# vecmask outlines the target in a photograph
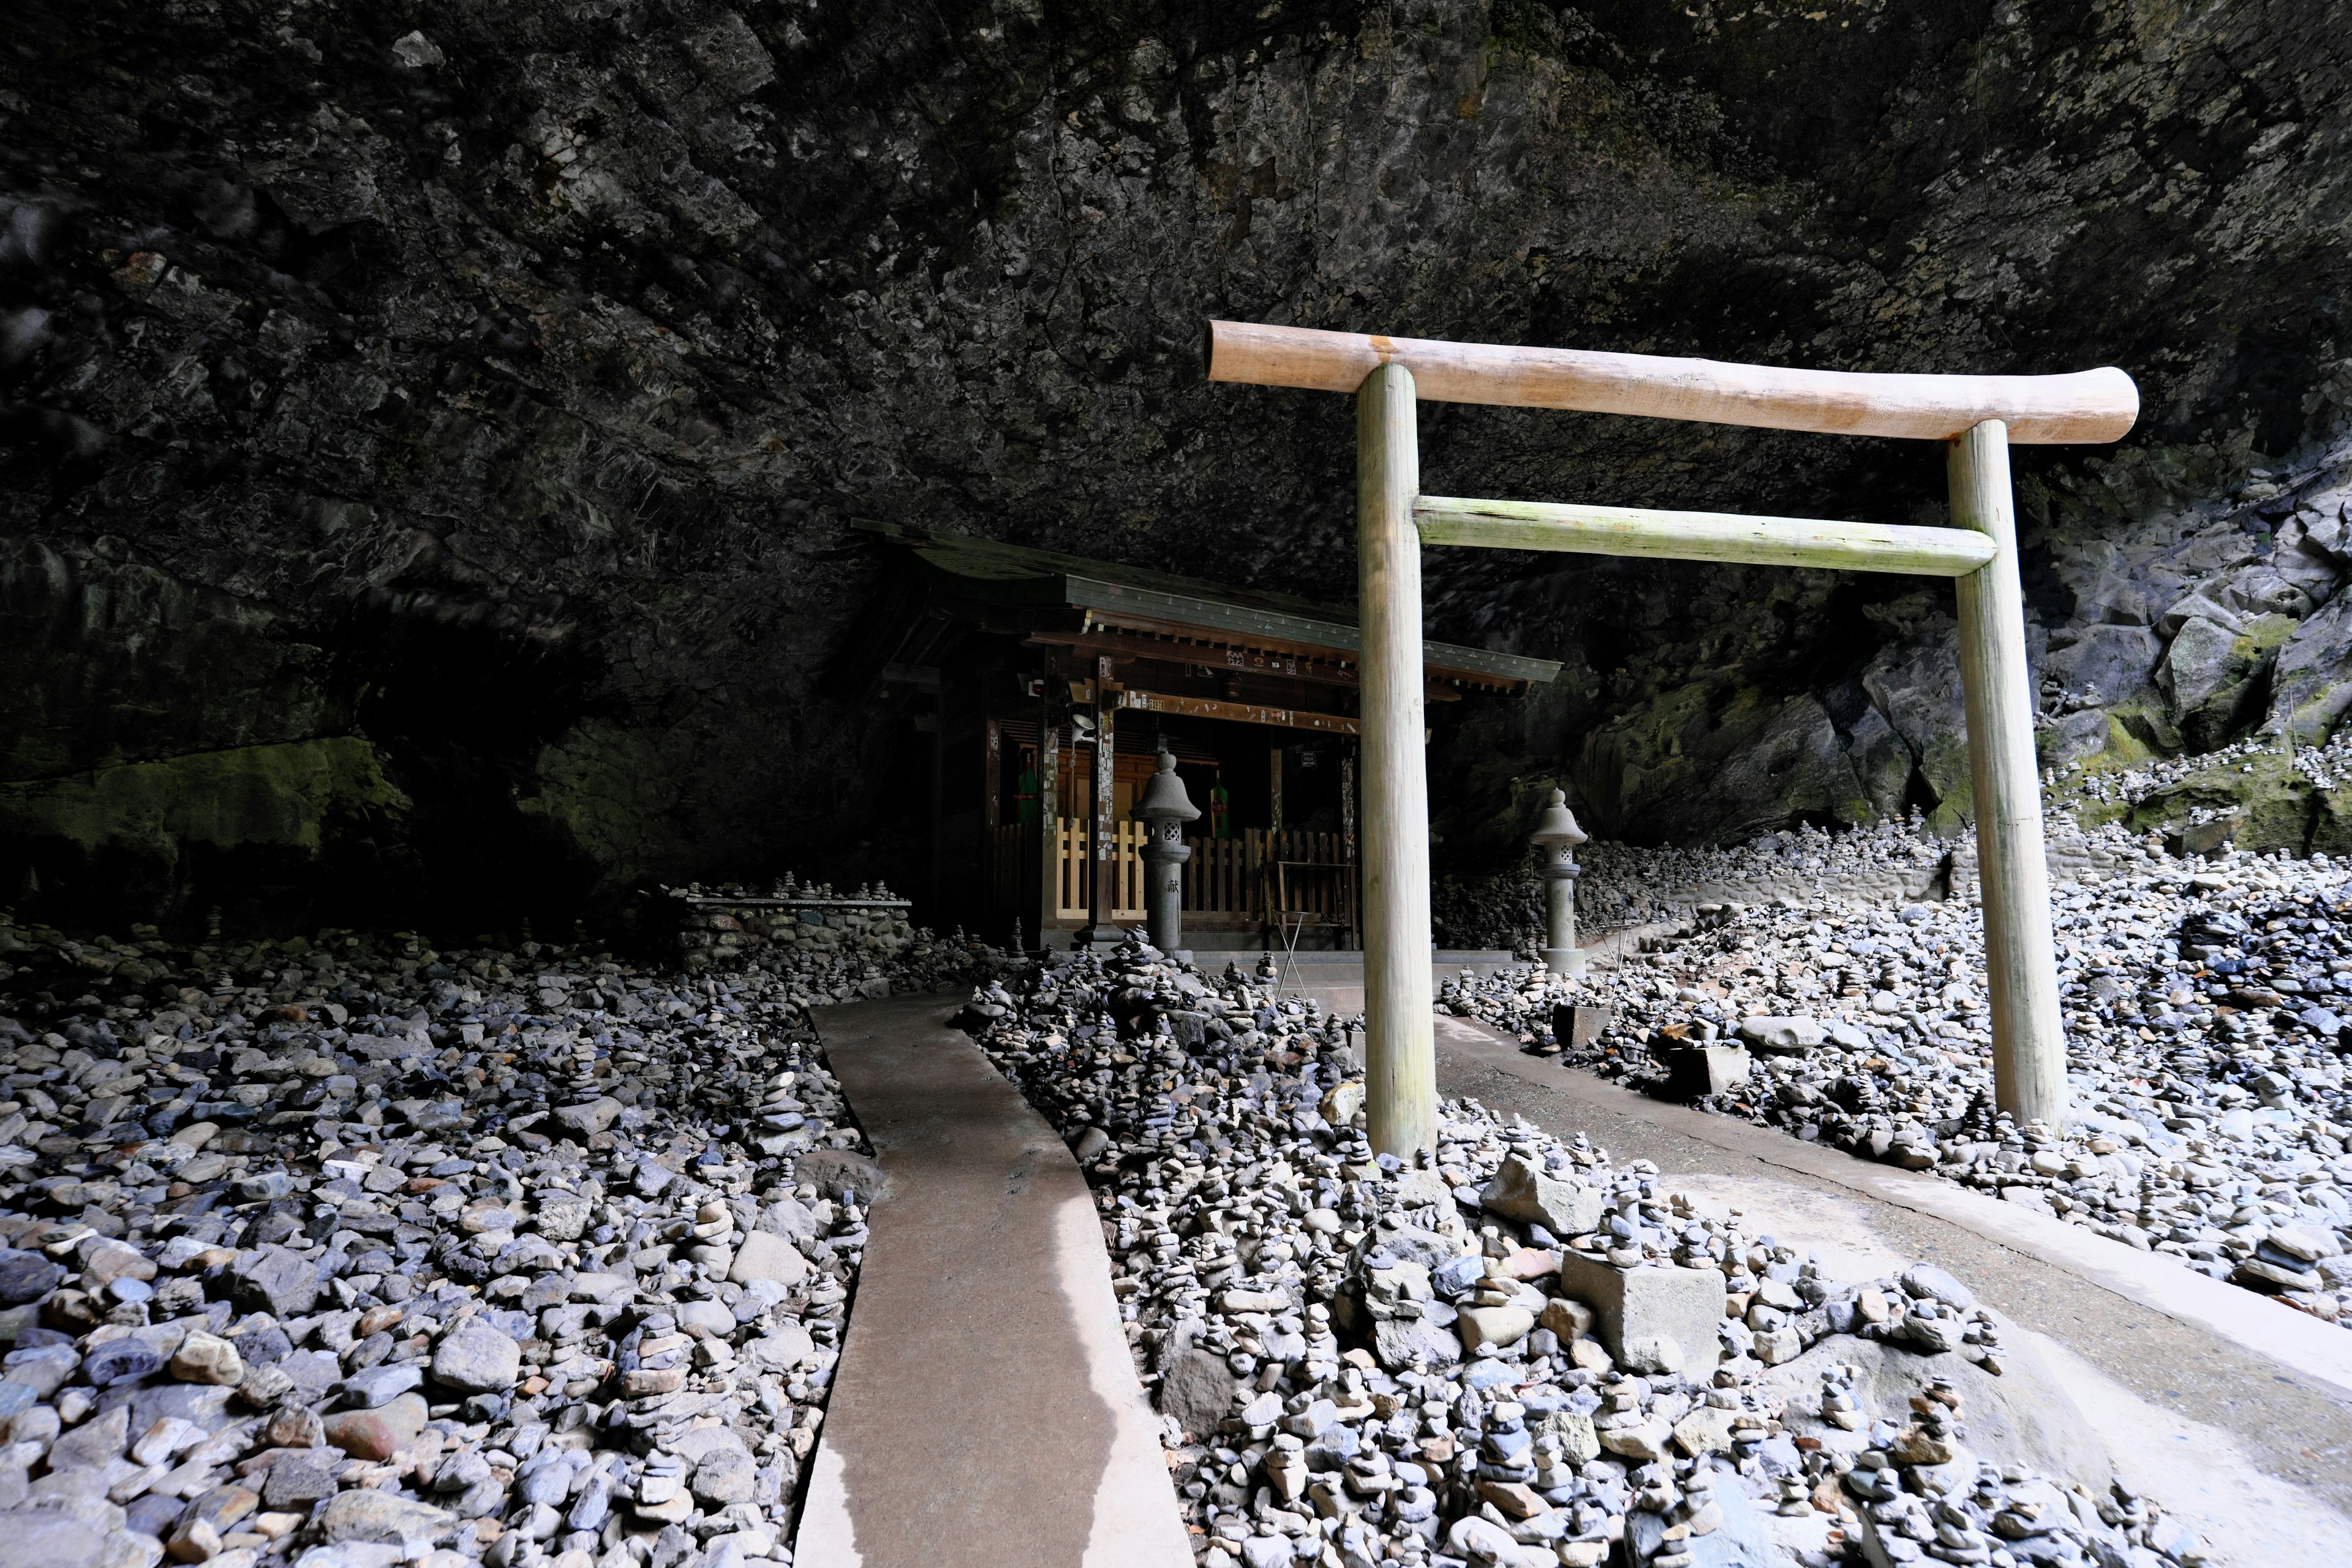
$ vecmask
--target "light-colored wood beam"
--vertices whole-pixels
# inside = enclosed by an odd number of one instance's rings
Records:
[[[1150,692],[1130,688],[1118,697],[1119,707],[1155,712],[1348,735],[1359,734],[1359,720],[1349,716],[1295,710],[1231,700]]]
[[[2004,420],[2011,443],[2107,442],[2131,429],[2138,411],[2137,389],[2126,373],[2113,367],[2048,376],[1908,374],[1804,370],[1650,355],[1454,342],[1225,321],[1209,323],[1208,375],[1211,380],[1353,394],[1374,368],[1394,363],[1412,372],[1418,399],[1541,407],[1855,436],[1949,439],[1987,420]]]
[[[1357,393],[1359,597],[1361,655],[1363,973],[1365,982],[1367,1132],[1373,1151],[1406,1156],[1436,1146],[1428,803],[1422,689],[1422,589],[1413,501],[1419,489],[1414,377],[1400,364],[1372,367]]]
[[[1950,506],[1956,523],[1982,531],[1997,549],[1993,561],[1956,584],[1960,664],[1981,889],[1997,1105],[2021,1123],[2037,1119],[2056,1129],[2067,1113],[2066,1055],[2049,903],[2048,873],[2033,726],[2035,689],[2026,653],[2011,487],[2006,444],[1999,422],[1987,422],[1951,443],[1948,458]]]
[[[1961,577],[1991,561],[1996,546],[1983,534],[1970,530],[1548,503],[1422,497],[1414,502],[1413,514],[1423,543],[1604,554]]]

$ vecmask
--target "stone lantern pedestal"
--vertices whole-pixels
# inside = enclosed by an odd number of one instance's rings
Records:
[[[1554,789],[1529,841],[1544,851],[1543,875],[1547,882],[1547,944],[1540,955],[1550,973],[1565,976],[1581,976],[1586,971],[1586,958],[1575,942],[1574,888],[1581,868],[1573,859],[1574,847],[1588,840],[1565,804],[1564,792]]]
[[[1192,853],[1182,838],[1182,826],[1200,817],[1176,772],[1176,759],[1163,747],[1157,755],[1157,770],[1132,813],[1147,828],[1140,853],[1146,864],[1146,906],[1149,938],[1151,945],[1176,960],[1189,960],[1190,953],[1181,950],[1181,868]]]

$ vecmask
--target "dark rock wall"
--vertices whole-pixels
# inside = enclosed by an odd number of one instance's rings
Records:
[[[1197,340],[1211,316],[1856,368],[2059,370],[2119,363],[2141,381],[2147,416],[2119,452],[2020,452],[2043,645],[2081,620],[2055,551],[2243,495],[2249,469],[2328,432],[2350,387],[2336,343],[2346,275],[2345,34],[2336,7],[2284,5],[1315,5],[351,4],[33,4],[0,47],[0,895],[49,913],[236,918],[493,924],[715,869],[915,879],[922,746],[904,714],[843,704],[822,678],[875,570],[846,521],[906,518],[1200,574],[1348,595],[1352,416],[1344,398],[1202,384]],[[1516,708],[1463,703],[1439,737],[1441,856],[1459,870],[1509,858],[1521,805],[1557,776],[1609,832],[1699,837],[1917,808],[1966,816],[1937,595],[1895,580],[1432,552],[1433,630],[1569,661],[1559,687]],[[1940,516],[1941,456],[1929,447],[1433,405],[1423,420],[1429,489],[1922,521]]]

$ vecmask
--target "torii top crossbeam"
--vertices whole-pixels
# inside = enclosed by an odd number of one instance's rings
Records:
[[[1425,543],[1629,554],[1918,574],[1954,577],[1984,913],[1997,1099],[2018,1120],[2062,1121],[2067,1099],[2011,492],[2008,443],[2110,442],[2130,430],[2139,402],[2130,376],[2113,367],[2053,376],[1923,375],[1808,371],[1656,356],[1461,343],[1213,321],[1207,331],[1210,380],[1356,394],[1358,404],[1358,521],[1363,779],[1362,843],[1368,1120],[1375,1149],[1402,1154],[1434,1143],[1435,1092],[1431,996],[1427,795],[1417,653],[1422,642],[1419,549]],[[1419,397],[1838,434],[1948,442],[1951,529],[1421,496],[1414,408]]]
[[[1353,394],[1374,369],[1394,363],[1411,372],[1421,400],[1528,406],[1842,435],[1929,439],[1951,439],[1986,420],[2002,420],[2011,444],[2112,442],[2129,431],[2139,411],[2137,389],[2128,374],[2113,367],[2048,376],[1915,374],[1814,371],[1625,353],[1464,343],[1218,321],[1209,322],[1209,380]]]

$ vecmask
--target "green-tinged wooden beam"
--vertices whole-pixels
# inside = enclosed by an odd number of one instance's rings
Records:
[[[1969,530],[1579,505],[1422,496],[1413,504],[1413,519],[1423,543],[1693,560],[1958,577],[1974,573],[1992,559],[1996,546],[1984,534]]]

